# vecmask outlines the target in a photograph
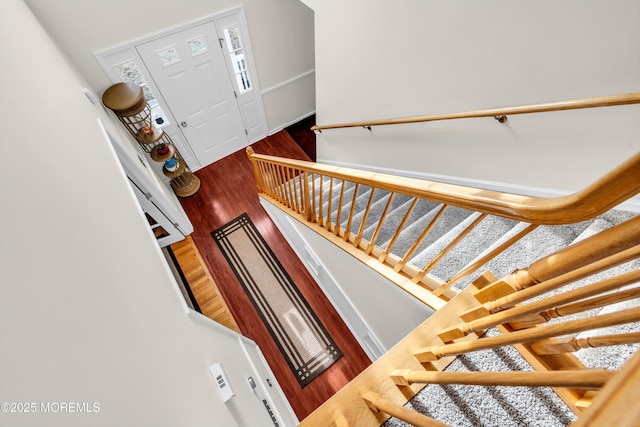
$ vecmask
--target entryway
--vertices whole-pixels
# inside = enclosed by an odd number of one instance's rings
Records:
[[[152,106],[154,120],[173,140],[192,170],[200,169],[266,136],[267,126],[253,61],[243,9],[239,7],[221,14],[206,18],[132,42],[120,47],[97,53],[96,56],[114,82],[132,81],[143,87],[148,103]]]

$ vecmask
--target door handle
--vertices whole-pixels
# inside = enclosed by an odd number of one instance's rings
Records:
[[[188,127],[187,126],[187,123],[184,121],[183,121],[179,124],[184,128]]]

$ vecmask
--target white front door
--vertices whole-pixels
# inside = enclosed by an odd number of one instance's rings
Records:
[[[135,46],[161,95],[171,112],[201,166],[205,166],[247,146],[249,142],[236,97],[233,83],[229,75],[214,21],[211,21]]]

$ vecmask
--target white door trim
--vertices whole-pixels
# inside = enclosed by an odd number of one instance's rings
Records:
[[[153,78],[136,49],[136,46],[209,22],[214,22],[233,15],[238,14],[247,57],[250,64],[249,71],[252,78],[257,101],[258,117],[264,130],[263,134],[251,136],[249,144],[268,136],[267,123],[253,55],[244,8],[240,5],[217,13],[200,18],[112,47],[94,52],[94,56],[105,71],[114,84],[123,81],[114,66],[133,60],[168,118],[172,123],[169,133],[192,171],[196,171],[202,167],[195,158],[171,110],[154,82]]]
[[[94,55],[100,62],[100,57],[105,57],[128,49],[132,49],[139,44],[155,40],[155,39],[176,33],[188,28],[189,28],[232,15],[239,12],[244,18],[244,10],[243,6],[237,6],[232,8],[210,15],[180,24],[139,38],[134,40],[128,41],[119,45],[108,48],[95,52]]]

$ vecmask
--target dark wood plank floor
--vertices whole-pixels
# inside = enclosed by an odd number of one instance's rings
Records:
[[[201,181],[201,187],[196,195],[180,200],[194,227],[192,237],[212,276],[229,307],[242,333],[253,340],[259,345],[298,418],[302,419],[316,408],[369,365],[370,361],[338,314],[326,298],[260,204],[250,163],[245,152],[242,150],[196,172]],[[240,215],[246,211],[258,229],[344,354],[342,358],[304,388],[300,387],[274,342],[210,234],[214,230]],[[286,132],[282,131],[251,146],[258,153],[304,160],[310,159]]]

